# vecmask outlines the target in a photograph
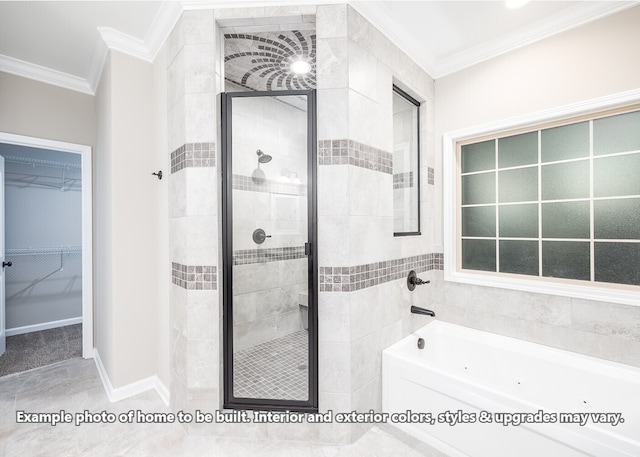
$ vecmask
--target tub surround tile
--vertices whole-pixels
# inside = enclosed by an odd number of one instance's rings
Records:
[[[346,164],[364,168],[388,174],[392,174],[393,169],[392,158],[393,154],[353,140],[341,139],[339,140],[320,140],[318,143],[318,161],[319,165],[344,165]]]
[[[176,262],[172,262],[172,283],[184,289],[205,290],[217,290],[217,266],[188,265],[184,265]]]
[[[572,324],[572,328],[582,331],[614,337],[630,339],[640,341],[640,306],[625,305],[578,299],[571,299]]]
[[[182,146],[171,153],[171,173],[176,173],[181,170],[188,167],[216,167],[216,148],[215,143],[187,143]]]
[[[319,292],[350,292],[374,286],[406,277],[410,270],[414,270],[418,273],[433,270],[442,270],[444,265],[443,260],[443,254],[437,253],[432,253],[391,260],[347,267],[319,267]]]
[[[441,289],[432,296],[432,306],[439,319],[460,325],[591,356],[640,367],[640,308],[635,306],[553,296],[446,282],[438,279],[433,281],[434,290]]]

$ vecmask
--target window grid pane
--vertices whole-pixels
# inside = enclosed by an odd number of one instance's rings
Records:
[[[640,286],[640,261],[640,153],[640,144],[633,138],[622,146],[616,139],[630,124],[640,129],[640,111],[624,114],[594,120],[545,129],[464,146],[466,165],[461,171],[462,209],[461,234],[462,268],[542,277],[552,277],[604,283],[614,283]],[[532,161],[534,143],[537,148],[537,163]],[[473,151],[480,151],[483,157],[473,157]],[[495,145],[495,156],[488,145]],[[495,166],[488,167],[492,159]]]

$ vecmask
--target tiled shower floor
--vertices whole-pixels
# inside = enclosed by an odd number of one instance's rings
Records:
[[[297,332],[234,353],[234,397],[239,398],[254,398],[296,400],[308,400],[308,333],[305,329]]]

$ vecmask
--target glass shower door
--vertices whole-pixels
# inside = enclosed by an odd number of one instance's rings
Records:
[[[315,236],[314,147],[313,91],[292,91],[287,92],[262,92],[232,93],[224,95],[225,147],[225,231],[224,235],[225,257],[225,406],[230,407],[258,407],[266,409],[312,409],[317,407],[317,362],[315,312],[315,282],[313,249]]]

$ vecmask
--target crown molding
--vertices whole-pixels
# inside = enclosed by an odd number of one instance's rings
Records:
[[[538,23],[515,32],[482,43],[444,59],[424,58],[418,58],[423,52],[419,43],[401,27],[389,21],[389,13],[384,4],[360,0],[347,3],[377,28],[433,78],[437,79],[525,46],[571,29],[638,5],[638,2],[628,1],[594,2],[584,2],[557,13]]]
[[[153,62],[169,36],[175,25],[185,9],[182,2],[165,1],[162,4],[152,24],[145,37],[144,43],[147,47],[149,56]]]
[[[87,80],[79,77],[28,62],[4,55],[0,55],[0,71],[16,75],[25,78],[54,85],[60,87],[87,94],[93,95],[93,91]]]
[[[101,77],[109,50],[116,50],[147,62],[152,62],[158,54],[183,11],[181,2],[163,2],[146,35],[144,41],[111,28],[99,27],[95,44],[93,56],[86,79],[0,54],[0,71],[87,94],[94,95]]]
[[[392,43],[409,56],[430,75],[435,79],[442,77],[567,30],[574,28],[637,5],[637,2],[624,1],[602,2],[584,2],[560,12],[540,23],[511,34],[483,43],[439,61],[429,61],[416,58],[422,53],[421,46],[402,27],[398,27],[390,22],[387,8],[381,3],[364,1],[347,1],[354,9],[383,33]],[[0,70],[9,73],[87,94],[94,95],[102,74],[109,49],[116,50],[147,62],[153,62],[182,13],[186,10],[206,8],[264,6],[263,1],[249,0],[231,2],[227,0],[186,0],[181,1],[163,1],[143,41],[111,28],[99,27],[93,59],[86,79],[0,54]],[[314,4],[345,3],[347,0],[316,0]],[[300,2],[287,0],[268,3],[285,5]]]
[[[481,43],[464,51],[455,54],[436,63],[432,76],[437,79],[525,46],[616,13],[637,5],[635,2],[621,1],[612,2],[583,2],[553,15],[538,23],[501,37]]]

